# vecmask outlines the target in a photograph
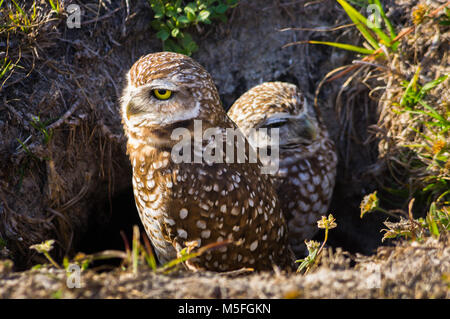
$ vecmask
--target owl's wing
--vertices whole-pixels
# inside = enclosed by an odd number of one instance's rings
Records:
[[[279,208],[278,200],[268,176],[260,173],[261,164],[247,163],[238,163],[190,164],[186,163],[181,165],[171,190],[173,199],[167,209],[169,223],[166,224],[167,240],[171,241],[178,252],[190,242],[196,241],[199,246],[225,241],[230,242],[225,246],[220,248],[220,256],[213,251],[206,254],[206,258],[212,263],[224,266],[224,271],[242,263],[252,266],[258,256],[270,255],[267,261],[266,268],[270,268],[273,263],[279,264],[280,259],[286,259],[288,248],[280,249],[280,243],[286,242],[286,226]],[[177,220],[172,226],[170,220]]]

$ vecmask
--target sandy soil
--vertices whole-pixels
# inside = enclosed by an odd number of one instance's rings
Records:
[[[307,275],[293,273],[287,274],[281,271],[256,273],[246,275],[230,276],[211,272],[195,273],[179,270],[166,275],[153,273],[147,268],[140,268],[137,275],[117,269],[110,272],[98,273],[92,270],[87,270],[81,273],[81,288],[68,288],[67,284],[68,280],[65,271],[47,267],[23,272],[12,272],[4,260],[0,265],[0,298],[450,298],[450,250],[448,238],[438,240],[430,238],[423,243],[404,243],[395,247],[387,247],[379,248],[377,254],[371,257],[351,256],[339,249],[333,253],[326,249],[320,266]]]

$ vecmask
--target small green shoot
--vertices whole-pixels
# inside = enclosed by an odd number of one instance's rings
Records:
[[[145,260],[148,266],[153,271],[155,271],[157,268],[157,262],[147,236],[143,236],[144,243],[144,247],[142,247],[142,252],[144,255]]]
[[[5,77],[6,77],[7,73],[11,71],[13,69],[14,65],[10,59],[9,61],[7,57],[6,56],[3,60],[2,64],[0,66],[0,80]],[[4,84],[4,82],[3,82],[1,86],[5,85]]]
[[[142,236],[144,244],[141,244],[141,237],[138,226],[133,226],[133,236],[131,249],[124,233],[120,232],[125,244],[125,251],[109,250],[87,255],[80,253],[71,261],[66,257],[63,261],[64,268],[66,269],[73,263],[80,265],[82,270],[86,270],[93,261],[101,260],[114,259],[118,258],[123,260],[119,269],[126,271],[131,270],[134,275],[138,274],[139,268],[144,264],[152,270],[150,271],[161,273],[168,273],[177,269],[178,266],[192,259],[200,256],[208,250],[215,249],[231,243],[228,240],[209,244],[201,247],[197,247],[198,241],[185,242],[186,247],[179,252],[177,257],[163,265],[158,267],[155,257],[150,244],[146,236]],[[250,271],[254,269],[246,269],[246,271]]]
[[[43,135],[43,141],[44,145],[47,145],[51,139],[53,135],[53,131],[46,128],[51,122],[50,120],[46,121],[42,121],[39,116],[32,116],[32,120],[30,124]]]
[[[53,248],[53,247],[55,240],[46,240],[45,242],[38,244],[37,244],[30,246],[30,249],[34,249],[35,250],[39,253],[44,254],[44,255],[50,262],[53,266],[59,269],[61,268],[54,260],[50,255],[49,253]]]
[[[313,241],[305,241],[306,246],[309,254],[306,258],[302,259],[296,260],[296,263],[300,263],[300,264],[297,270],[298,273],[305,270],[304,274],[308,273],[311,268],[318,264],[319,257],[328,239],[328,234],[330,229],[337,227],[336,221],[332,214],[329,214],[328,218],[324,216],[317,222],[318,228],[326,230],[325,231],[324,239],[321,246],[319,242]]]
[[[6,248],[7,246],[7,241],[4,239],[0,237],[0,250]]]
[[[225,241],[217,242],[206,245],[201,247],[197,247],[198,243],[197,241],[187,242],[185,243],[186,247],[182,249],[179,253],[177,258],[170,261],[165,264],[158,269],[159,272],[167,273],[174,270],[179,265],[189,260],[200,256],[207,251],[212,249],[216,249],[228,244],[232,243],[226,239]],[[253,269],[247,267],[246,271],[252,271]]]
[[[305,244],[307,248],[308,252],[308,256],[307,256],[303,259],[296,260],[296,263],[300,263],[299,268],[298,266],[297,272],[299,273],[305,270],[305,275],[308,270],[311,267],[315,264],[316,258],[317,258],[320,245],[320,243],[316,241],[311,240],[309,241],[305,241]]]
[[[55,291],[51,294],[51,298],[54,299],[61,299],[63,296],[63,291],[60,289],[59,289]]]
[[[141,245],[140,242],[140,234],[139,229],[137,225],[136,224],[133,228],[133,232],[132,249],[132,266],[133,274],[137,275],[138,269],[138,261],[140,250]]]
[[[441,209],[438,209],[435,203],[430,204],[430,209],[425,219],[424,225],[428,226],[428,229],[431,235],[438,238],[442,232],[450,231],[450,206],[445,206]]]
[[[32,265],[31,270],[39,270],[43,268],[43,265],[41,264],[37,264],[33,266]]]

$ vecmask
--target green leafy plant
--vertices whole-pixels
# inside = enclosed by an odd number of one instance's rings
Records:
[[[450,113],[449,106],[438,108],[434,107],[424,100],[428,92],[447,80],[448,75],[442,76],[421,86],[418,82],[419,73],[421,68],[418,67],[416,73],[409,82],[405,81],[403,84],[405,91],[399,103],[395,104],[397,112],[408,113],[413,123],[421,125],[415,125],[408,127],[420,137],[419,142],[414,144],[405,144],[404,147],[413,150],[413,155],[416,160],[412,170],[426,172],[418,176],[423,175],[421,179],[424,186],[421,190],[424,193],[430,193],[430,202],[437,200],[448,204],[450,197]],[[421,131],[416,127],[422,127]]]
[[[386,233],[381,240],[398,238],[402,237],[408,240],[422,241],[426,237],[430,236],[438,238],[441,234],[450,230],[450,206],[445,206],[440,209],[438,209],[435,203],[432,203],[428,212],[425,218],[411,219],[406,219],[401,217],[399,222],[395,223],[389,222],[383,222],[387,228],[382,230]]]
[[[419,65],[411,80],[401,82],[404,89],[399,102],[392,103],[394,113],[409,114],[411,124],[407,127],[416,134],[414,142],[400,145],[403,150],[397,159],[407,170],[412,177],[404,187],[408,197],[423,199],[426,204],[427,214],[425,218],[414,219],[412,212],[412,200],[407,214],[404,210],[386,210],[380,207],[379,200],[376,192],[366,195],[361,203],[361,219],[366,213],[379,211],[400,219],[397,223],[386,222],[387,229],[383,239],[403,237],[409,239],[422,240],[424,236],[431,236],[438,237],[441,233],[449,230],[450,181],[450,107],[447,102],[439,106],[434,106],[427,98],[428,93],[448,79],[448,74],[421,85],[420,80],[421,67]]]
[[[370,213],[378,211],[400,219],[396,222],[391,222],[387,221],[383,224],[388,228],[383,230],[385,233],[382,240],[400,238],[421,241],[427,236],[432,236],[438,238],[442,233],[450,230],[450,207],[448,202],[439,209],[436,202],[431,203],[427,214],[425,218],[421,217],[417,219],[413,218],[412,210],[414,199],[411,200],[407,212],[398,209],[394,210],[385,210],[379,206],[379,200],[377,196],[377,192],[373,192],[373,193],[366,195],[361,203],[361,219],[366,213]]]
[[[189,56],[194,52],[198,50],[198,46],[187,29],[196,26],[198,29],[201,24],[211,24],[212,21],[218,19],[225,22],[227,19],[225,14],[227,10],[237,5],[238,0],[198,0],[189,2],[180,0],[148,0],[154,15],[154,19],[151,23],[152,28],[157,31],[156,36],[163,41],[163,50],[181,53]]]

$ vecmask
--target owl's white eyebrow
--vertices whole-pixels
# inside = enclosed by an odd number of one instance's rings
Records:
[[[156,79],[149,83],[144,86],[150,89],[163,89],[167,90],[176,91],[179,89],[178,85],[168,80]]]
[[[278,112],[280,113],[275,113],[266,118],[265,120],[261,122],[259,126],[268,125],[273,125],[273,124],[286,122],[290,119],[299,119],[305,116],[305,112],[301,112],[301,113],[295,115],[285,112]]]

